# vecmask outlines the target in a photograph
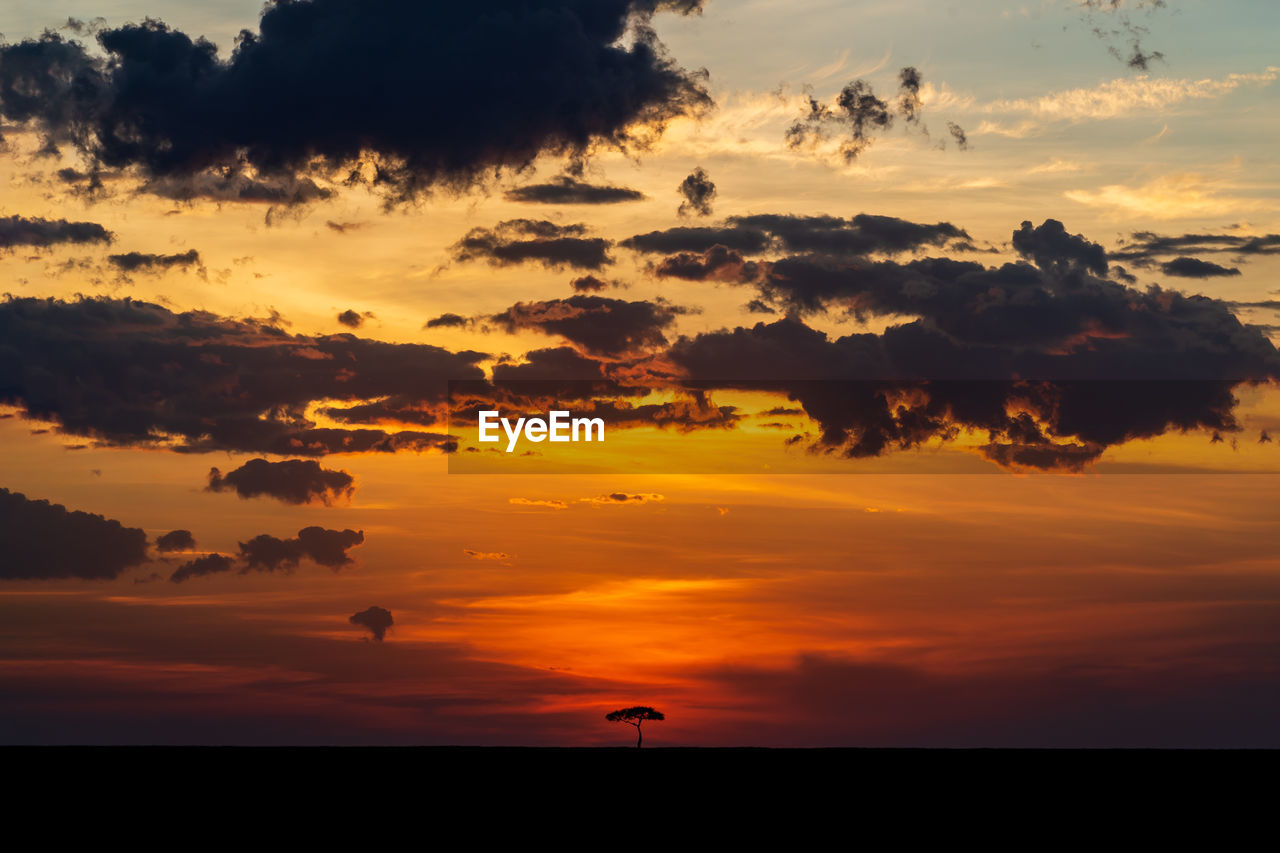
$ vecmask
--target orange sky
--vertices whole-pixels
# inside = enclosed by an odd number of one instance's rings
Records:
[[[1278,746],[1280,443],[1280,394],[1274,377],[1236,390],[1238,432],[1169,427],[1110,445],[1081,470],[1037,471],[984,458],[981,428],[862,460],[810,453],[784,439],[817,440],[817,416],[766,412],[796,402],[759,389],[710,392],[742,417],[728,429],[616,429],[602,447],[567,446],[529,458],[467,452],[475,430],[451,422],[461,452],[331,453],[315,461],[355,478],[348,494],[301,504],[207,489],[210,470],[290,457],[240,448],[190,453],[78,431],[57,420],[26,417],[29,398],[0,386],[0,487],[145,530],[152,550],[113,580],[32,578],[11,561],[0,576],[0,742],[630,745],[632,731],[603,720],[614,708],[651,704],[667,716],[644,727],[647,746]],[[899,261],[939,254],[992,267],[1029,260],[1008,242],[1020,222],[1053,219],[1113,252],[1137,232],[1262,237],[1280,232],[1280,175],[1270,154],[1277,74],[1254,46],[1230,48],[1253,9],[1232,3],[1204,56],[1168,49],[1169,63],[1139,74],[1110,59],[1085,29],[1062,37],[1089,54],[1047,41],[1045,69],[1013,50],[1077,22],[1073,11],[1031,22],[1011,3],[974,4],[985,41],[962,50],[931,22],[919,45],[904,45],[922,9],[839,11],[875,21],[883,47],[840,48],[797,11],[790,36],[762,5],[713,0],[698,20],[660,14],[659,32],[682,65],[711,67],[715,112],[673,119],[649,152],[596,151],[583,179],[641,191],[642,202],[535,207],[503,193],[562,174],[564,159],[549,155],[457,194],[443,189],[398,206],[358,187],[300,207],[155,197],[136,168],[107,179],[107,197],[89,200],[58,181],[57,169],[84,166],[69,146],[50,159],[29,127],[3,126],[0,216],[98,222],[114,235],[110,245],[0,246],[0,274],[10,298],[136,300],[227,322],[270,317],[281,332],[482,351],[481,368],[523,363],[534,349],[585,346],[548,330],[503,329],[495,317],[518,302],[565,299],[582,269],[458,260],[456,244],[471,230],[527,216],[613,240],[675,226],[708,225],[746,214],[875,214],[966,228],[971,247],[916,246]],[[897,126],[855,163],[841,163],[833,141],[799,152],[781,143],[809,88],[828,101],[849,78],[865,77],[889,93],[899,65],[922,66],[934,138]],[[615,246],[604,297],[684,308],[660,331],[666,342],[759,323],[750,286],[659,277],[655,257]],[[1135,266],[1134,294],[1155,283],[1184,295],[1202,293],[1264,340],[1275,341],[1276,256],[1212,255],[1241,273],[1194,281]],[[205,554],[231,555],[260,533],[286,539],[313,525],[364,533],[337,570],[304,558],[293,570],[225,572],[173,582],[174,569]],[[193,32],[231,33],[258,9],[162,2],[155,11]],[[852,312],[833,304],[802,319],[826,336],[879,335],[913,317]],[[677,217],[679,181],[701,164],[719,185],[712,216]],[[127,275],[107,259],[118,252],[169,254],[194,250],[199,264]],[[1,23],[12,44],[67,16],[96,14],[85,0]],[[381,643],[349,617],[375,604],[395,619]],[[948,116],[966,123],[972,150],[936,149]],[[603,357],[608,365],[668,365],[657,346]],[[1197,20],[1158,19],[1168,45],[1186,47]],[[191,530],[196,546],[161,554],[155,538],[172,530]],[[1087,352],[1109,335],[1101,326],[1060,346]],[[150,11],[105,5],[101,13],[113,27]],[[310,400],[309,418],[341,428],[319,410],[334,400]],[[336,319],[346,309],[369,315],[353,330]],[[427,329],[427,321],[448,313],[472,321]],[[730,48],[758,44],[754,65]],[[83,375],[50,384],[88,389]],[[688,398],[659,388],[650,401]]]

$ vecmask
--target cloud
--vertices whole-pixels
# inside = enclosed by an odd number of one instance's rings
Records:
[[[297,567],[304,558],[336,571],[353,562],[346,552],[364,542],[363,531],[325,529],[318,526],[309,526],[298,531],[297,537],[283,539],[267,534],[261,534],[245,542],[240,542],[235,556],[212,553],[194,559],[180,566],[170,577],[170,582],[181,583],[193,578],[229,572],[239,566],[238,574],[243,575],[252,571],[263,572],[289,571]]]
[[[158,536],[155,541],[156,547],[159,552],[190,551],[196,547],[196,543],[190,531],[179,529]]]
[[[709,216],[712,212],[712,203],[717,194],[717,188],[705,170],[699,166],[683,180],[677,189],[683,200],[678,209],[678,215],[683,216],[695,215],[702,216]]]
[[[557,205],[590,205],[611,204],[641,200],[646,197],[640,191],[624,187],[590,184],[566,175],[556,177],[545,183],[528,185],[505,192],[505,197],[508,201]]]
[[[508,499],[510,504],[519,506],[539,508],[544,508],[554,510],[562,510],[567,509],[568,505],[566,501],[558,500],[532,499],[518,497]]]
[[[1149,265],[1152,259],[1174,255],[1227,253],[1240,256],[1280,254],[1280,234],[1261,235],[1227,234],[1199,234],[1163,235],[1147,231],[1135,232],[1116,249],[1109,253],[1112,258],[1134,261]]]
[[[494,266],[506,266],[528,262],[538,262],[550,268],[568,267],[596,271],[613,262],[608,252],[611,242],[602,238],[586,237],[586,225],[558,225],[546,220],[515,219],[501,222],[492,228],[474,228],[453,247],[453,259],[462,262],[484,260]]]
[[[769,244],[769,236],[761,230],[730,225],[725,227],[676,227],[633,236],[622,241],[618,245],[642,253],[662,253],[688,251],[703,252],[717,245],[744,252],[762,252]]]
[[[242,498],[269,496],[288,504],[300,505],[318,502],[326,505],[341,497],[350,498],[355,490],[353,477],[345,471],[323,469],[316,460],[290,460],[271,462],[264,459],[253,459],[223,476],[215,466],[209,473],[207,490],[215,492],[234,491]]]
[[[747,281],[755,279],[759,275],[760,265],[746,259],[738,252],[717,244],[703,253],[682,252],[665,258],[653,268],[654,275],[665,278],[676,278],[693,281]]]
[[[793,150],[814,150],[835,136],[839,141],[838,153],[846,164],[851,164],[874,143],[877,133],[891,129],[896,115],[902,117],[909,128],[917,130],[928,138],[928,131],[921,121],[922,109],[924,104],[922,75],[915,67],[904,67],[898,72],[899,92],[897,99],[887,100],[878,97],[869,83],[861,79],[855,79],[845,86],[835,99],[834,106],[828,106],[809,94],[805,114],[792,122],[785,134],[786,145]],[[949,133],[962,151],[968,147],[963,129],[953,122],[947,123]],[[937,92],[930,86],[930,94]]]
[[[201,267],[201,260],[198,251],[193,249],[182,253],[160,254],[133,252],[109,255],[107,259],[109,264],[126,274],[138,272],[151,273],[159,273],[174,268]]]
[[[512,555],[502,552],[483,552],[470,549],[463,549],[463,553],[467,558],[477,561],[507,561],[512,559]]]
[[[99,224],[90,222],[72,222],[64,219],[52,220],[15,216],[0,217],[0,252],[23,246],[43,248],[66,244],[79,245],[98,243],[110,243],[114,238],[112,233]]]
[[[69,302],[52,299],[13,298],[0,302],[0,401],[23,407],[28,417],[58,422],[61,431],[115,446],[165,447],[182,452],[225,451],[303,456],[342,452],[453,449],[457,442],[447,435],[410,431],[388,432],[380,429],[319,427],[307,412],[318,401],[361,403],[400,395],[424,408],[445,402],[448,380],[483,378],[476,363],[487,356],[471,350],[457,353],[429,345],[385,343],[349,335],[306,336],[286,334],[271,321],[236,320],[198,311],[176,314],[157,305],[126,299],[84,298]]]
[[[637,235],[622,241],[619,245],[646,253],[689,252],[704,253],[718,246],[745,254],[787,252],[818,252],[831,255],[894,254],[929,247],[952,246],[959,249],[970,246],[973,240],[966,231],[947,222],[929,224],[913,222],[895,217],[862,213],[849,218],[826,215],[758,214],[729,217],[721,226],[700,228],[679,227]]]
[[[467,187],[497,170],[519,170],[543,154],[581,157],[596,148],[642,149],[675,117],[700,114],[712,105],[701,75],[681,69],[666,53],[647,21],[656,11],[699,12],[699,0],[558,0],[496,8],[483,4],[426,4],[412,0],[353,3],[342,0],[304,0],[266,6],[256,32],[244,30],[229,60],[219,59],[215,45],[152,20],[98,31],[101,56],[55,33],[0,47],[0,116],[40,131],[47,147],[66,144],[101,168],[135,169],[153,180],[179,180],[221,171],[284,180],[316,175],[367,182],[396,200],[414,198],[438,186]]]
[[[573,279],[570,284],[573,290],[579,293],[597,293],[606,289],[617,286],[616,282],[609,282],[591,275],[586,275]]]
[[[665,501],[665,496],[652,493],[639,493],[635,494],[620,492],[599,495],[592,498],[582,499],[598,506],[638,505]]]
[[[1180,256],[1162,264],[1160,268],[1165,275],[1187,278],[1207,279],[1213,277],[1225,277],[1242,275],[1238,268],[1229,268],[1210,262],[1190,257]]]
[[[318,526],[310,526],[298,531],[296,538],[282,539],[266,534],[259,535],[248,541],[239,543],[239,557],[244,565],[241,574],[254,570],[269,572],[297,567],[301,559],[308,558],[316,563],[336,570],[353,562],[346,552],[351,548],[364,543],[363,531],[325,529]]]
[[[459,328],[467,327],[472,324],[473,320],[455,313],[445,313],[428,320],[424,325],[423,329],[446,328],[452,327]]]
[[[174,583],[182,583],[193,578],[228,572],[234,567],[236,561],[233,557],[216,553],[211,553],[191,560],[183,564],[171,574],[169,580]]]
[[[993,268],[943,257],[921,258],[904,263],[813,255],[792,256],[770,262],[757,280],[746,282],[769,304],[789,313],[779,321],[679,338],[662,357],[680,368],[687,384],[700,389],[747,388],[787,394],[822,428],[812,450],[857,458],[954,438],[961,429],[984,431],[991,437],[983,452],[993,461],[1014,467],[1083,467],[1112,445],[1173,430],[1236,431],[1234,385],[1280,378],[1280,355],[1261,330],[1241,324],[1227,302],[1150,287],[1144,292],[1095,276],[1107,269],[1106,252],[1050,219],[1036,229],[1026,222],[1013,237],[1016,245],[1039,265],[1009,264]],[[830,311],[891,318],[882,334],[856,333],[832,339],[800,318]]]
[[[363,324],[365,317],[351,308],[342,312],[337,316],[337,320],[340,324],[353,329],[357,329]]]
[[[354,625],[365,627],[371,632],[375,641],[381,643],[384,639],[387,631],[393,624],[393,618],[390,611],[377,606],[373,606],[349,616],[349,622]]]
[[[1018,230],[1013,233],[1012,244],[1019,254],[1034,261],[1037,266],[1046,271],[1065,273],[1073,269],[1078,269],[1104,276],[1108,271],[1107,253],[1101,245],[1090,242],[1080,235],[1069,235],[1060,221],[1048,218],[1037,228],[1029,221],[1024,221]]]
[[[96,580],[112,580],[126,570],[147,561],[147,539],[143,530],[125,527],[119,522],[97,514],[72,510],[45,500],[32,500],[19,493],[0,488],[0,580],[42,580],[74,578]]]
[[[246,164],[237,163],[212,172],[154,174],[144,182],[142,189],[147,193],[180,202],[191,203],[199,200],[266,205],[297,206],[331,198],[335,192],[320,185],[310,178],[287,174],[266,176],[248,174]],[[101,175],[96,172],[89,176],[101,180]]]
[[[667,340],[663,332],[686,310],[661,301],[630,301],[580,294],[568,298],[516,304],[490,319],[510,333],[528,329],[561,336],[592,355],[617,356],[666,344]]]

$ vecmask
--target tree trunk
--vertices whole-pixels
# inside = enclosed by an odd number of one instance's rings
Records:
[[[637,724],[636,728],[637,728],[638,739],[637,740],[637,748],[642,748],[642,732],[641,725]]]

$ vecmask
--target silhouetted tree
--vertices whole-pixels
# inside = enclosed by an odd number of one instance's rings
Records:
[[[665,719],[664,714],[649,706],[637,706],[618,710],[606,714],[606,720],[613,722],[623,722],[635,726],[637,730],[637,748],[642,747],[642,731],[641,726],[644,721],[649,720],[661,721]]]

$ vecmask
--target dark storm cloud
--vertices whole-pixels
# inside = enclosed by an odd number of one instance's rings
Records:
[[[213,553],[196,558],[183,564],[171,574],[169,580],[174,583],[181,583],[192,578],[228,572],[234,567],[236,561],[233,557],[221,554]]]
[[[537,262],[551,268],[568,267],[591,270],[598,270],[613,262],[608,252],[611,242],[602,238],[587,237],[587,227],[580,224],[562,226],[545,220],[516,219],[501,222],[492,228],[474,228],[453,247],[454,259],[461,262],[483,260],[495,266],[505,266],[527,262]]]
[[[248,541],[239,543],[239,556],[244,565],[241,574],[254,570],[268,572],[296,568],[303,558],[308,558],[319,565],[337,569],[352,562],[346,551],[364,542],[363,531],[325,529],[317,526],[310,526],[299,531],[296,537],[289,539],[282,539],[266,534],[259,535]]]
[[[1089,273],[1106,269],[1105,252],[1051,221],[1036,229],[1025,223],[1014,242],[1040,265],[1010,264],[995,268],[943,258],[922,258],[905,264],[801,255],[772,262],[754,285],[766,301],[795,313],[778,321],[682,338],[666,353],[694,388],[743,387],[786,392],[823,428],[816,448],[859,458],[953,436],[962,428],[985,430],[991,437],[984,453],[998,463],[1015,466],[1078,468],[1097,458],[1110,445],[1171,430],[1236,431],[1234,385],[1280,377],[1280,357],[1260,329],[1242,325],[1226,302],[1154,288],[1140,291]],[[893,323],[881,334],[853,334],[833,339],[801,322],[799,315],[834,309],[862,316],[914,317]]]
[[[971,247],[972,239],[966,231],[947,222],[917,223],[891,216],[860,214],[847,218],[826,215],[754,214],[727,218],[722,226],[699,228],[675,228],[634,236],[621,242],[621,246],[645,253],[705,253],[718,246],[745,254],[788,252],[815,253],[835,255],[893,254],[930,247],[950,246],[957,249]]]
[[[378,606],[371,606],[365,610],[355,613],[349,617],[350,624],[367,628],[372,634],[375,641],[380,642],[384,640],[386,632],[393,624],[393,618],[390,611]]]
[[[1195,258],[1184,256],[1180,256],[1160,265],[1160,269],[1166,275],[1178,277],[1204,279],[1215,277],[1241,276],[1241,271],[1237,268],[1231,268]]]
[[[171,531],[157,537],[155,541],[157,550],[161,552],[188,551],[196,548],[196,543],[190,531],[181,529]]]
[[[558,335],[594,355],[616,356],[665,344],[667,340],[663,333],[685,309],[660,301],[628,301],[597,296],[579,294],[568,298],[516,304],[490,319],[509,333],[527,329]]]
[[[147,559],[147,539],[143,530],[124,527],[121,523],[96,514],[72,510],[45,500],[32,500],[19,493],[0,487],[0,580],[42,580],[70,578],[108,580],[118,577],[124,570],[144,563]]]
[[[96,243],[110,243],[113,239],[113,234],[99,224],[90,222],[72,222],[64,219],[54,220],[14,216],[0,217],[0,253],[21,246],[25,247],[46,248],[63,244],[81,245]]]
[[[47,146],[68,145],[102,168],[134,168],[154,180],[180,180],[219,170],[285,180],[316,173],[370,183],[398,199],[413,198],[437,186],[464,187],[499,169],[520,169],[542,154],[584,155],[598,145],[634,150],[673,117],[700,113],[712,104],[700,75],[683,70],[668,57],[647,21],[655,11],[698,12],[701,4],[690,0],[550,0],[447,4],[402,0],[269,2],[255,32],[243,30],[229,61],[220,60],[214,45],[150,19],[97,33],[104,57],[55,33],[0,47],[0,116],[40,131]]]
[[[446,400],[448,379],[479,379],[484,373],[475,364],[487,356],[469,351],[454,353],[430,345],[385,343],[344,334],[323,336],[290,335],[268,321],[235,320],[197,311],[176,314],[157,305],[125,299],[81,299],[71,302],[49,299],[14,298],[0,302],[0,401],[24,407],[30,417],[58,422],[62,432],[120,446],[162,446],[183,452],[224,451],[309,456],[340,452],[452,449],[457,443],[449,436],[424,432],[321,428],[306,415],[313,401],[365,402],[402,394],[425,406]]]
[[[354,492],[354,478],[345,471],[323,469],[316,460],[288,460],[273,462],[263,459],[253,459],[223,476],[216,466],[209,471],[207,490],[215,492],[233,491],[242,498],[268,496],[289,504],[299,505],[319,502],[327,505],[332,501],[344,497],[349,499]]]
[[[712,203],[717,194],[717,187],[703,168],[699,167],[683,179],[677,190],[683,199],[678,209],[678,215],[683,216],[695,215],[702,216],[709,216],[712,212]]]
[[[1104,276],[1108,268],[1107,254],[1101,245],[1089,241],[1081,235],[1070,235],[1060,221],[1048,218],[1039,226],[1034,227],[1030,221],[1024,221],[1019,229],[1013,233],[1012,246],[1024,257],[1034,261],[1037,266],[1048,272],[1065,272],[1072,269],[1080,269]]]
[[[193,249],[182,253],[158,254],[135,252],[109,255],[107,260],[114,267],[127,274],[138,272],[158,273],[173,268],[184,268],[194,266],[200,266],[201,262],[198,251]]]
[[[610,204],[641,200],[646,197],[640,191],[624,187],[592,184],[578,180],[570,176],[559,176],[545,183],[524,186],[509,191],[504,195],[509,201],[558,205],[589,205]]]

